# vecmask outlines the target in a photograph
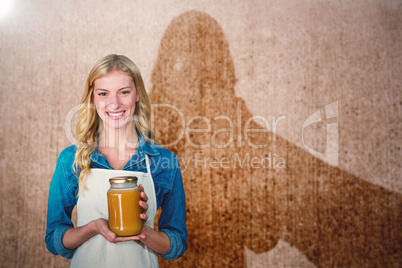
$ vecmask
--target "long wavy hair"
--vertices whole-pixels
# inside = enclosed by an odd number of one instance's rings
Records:
[[[85,87],[85,91],[82,98],[79,113],[79,120],[76,129],[77,149],[75,154],[75,158],[73,166],[75,172],[79,180],[79,187],[78,196],[86,189],[85,182],[86,177],[90,174],[90,165],[91,163],[90,156],[97,146],[99,134],[103,126],[102,121],[97,112],[94,102],[94,81],[115,70],[123,71],[132,77],[137,91],[141,99],[136,103],[136,107],[133,120],[135,128],[148,143],[158,143],[154,138],[154,134],[151,128],[150,122],[151,112],[151,108],[147,92],[146,92],[143,80],[138,68],[127,56],[111,54],[98,61],[89,73]]]

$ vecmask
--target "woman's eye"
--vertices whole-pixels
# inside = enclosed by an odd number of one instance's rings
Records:
[[[129,91],[123,91],[121,92],[123,95],[128,94],[131,92]]]
[[[104,92],[102,92],[97,95],[101,96],[106,96],[106,93]]]

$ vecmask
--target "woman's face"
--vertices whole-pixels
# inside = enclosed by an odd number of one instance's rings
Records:
[[[132,119],[136,106],[136,102],[139,101],[139,95],[137,91],[132,77],[123,71],[115,70],[94,81],[94,103],[96,106],[97,112],[99,116],[105,124],[105,127],[116,129],[124,128],[128,123],[132,123]]]

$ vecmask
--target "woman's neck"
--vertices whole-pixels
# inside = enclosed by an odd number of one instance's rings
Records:
[[[137,132],[132,124],[128,124],[123,128],[119,129],[115,129],[105,126],[104,127],[99,136],[99,142],[98,146],[105,149],[121,151],[132,150],[138,147],[139,140]]]

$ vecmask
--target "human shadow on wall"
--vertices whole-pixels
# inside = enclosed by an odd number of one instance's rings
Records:
[[[233,62],[221,27],[213,18],[203,12],[189,11],[174,19],[168,27],[161,42],[159,53],[152,75],[153,88],[150,95],[151,103],[160,105],[154,105],[154,118],[156,138],[164,145],[175,144],[168,149],[179,155],[183,174],[187,205],[188,249],[185,255],[173,263],[160,259],[161,267],[173,266],[190,267],[245,267],[244,247],[258,253],[269,251],[281,239],[294,246],[317,266],[391,266],[401,261],[401,195],[372,184],[336,167],[330,166],[272,132],[250,132],[248,138],[252,144],[269,144],[268,148],[254,148],[247,143],[244,133],[245,124],[253,115],[249,112],[244,101],[235,95],[234,87],[236,81]],[[251,164],[252,159],[273,159],[274,154],[284,159],[286,164],[284,168],[264,168]],[[184,133],[183,119],[188,128],[200,130]],[[248,128],[263,128],[252,121]]]

